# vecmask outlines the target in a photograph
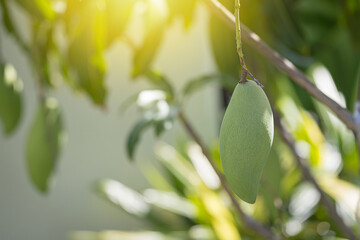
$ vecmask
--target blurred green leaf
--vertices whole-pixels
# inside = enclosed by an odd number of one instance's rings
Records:
[[[265,165],[260,187],[260,192],[264,198],[264,203],[267,213],[272,220],[276,221],[279,216],[278,207],[282,207],[280,205],[282,201],[282,193],[281,184],[284,173],[280,161],[278,145],[278,139],[276,134],[275,136],[273,146],[270,152],[266,165]],[[278,203],[278,205],[274,204]]]
[[[176,193],[177,192],[180,195],[185,196],[187,191],[187,182],[182,182],[180,178],[177,176],[176,172],[174,172],[172,168],[161,162],[161,166],[164,173],[165,173],[166,179],[172,187]]]
[[[155,148],[155,152],[160,162],[169,172],[173,177],[181,183],[186,190],[184,191],[194,191],[194,187],[201,184],[201,179],[197,174],[193,166],[185,159],[181,155],[176,149],[169,145],[165,143],[158,143]]]
[[[176,199],[180,201],[176,202],[170,203],[165,203],[163,197],[168,199],[169,196],[162,195],[160,196],[156,193],[149,190],[145,196],[119,182],[111,179],[103,179],[98,184],[98,188],[102,196],[103,196],[108,200],[128,213],[144,220],[154,228],[158,230],[166,230],[164,231],[187,229],[192,223],[188,221],[190,214],[186,209],[181,210],[177,210],[174,208],[174,204],[183,204],[178,207],[184,207],[186,203],[188,208],[190,203],[189,203],[172,195],[172,200]],[[189,211],[196,211],[190,208],[193,206],[191,204]],[[187,212],[188,216],[184,213]]]
[[[169,95],[170,99],[172,99],[173,98],[175,93],[173,88],[169,80],[161,73],[157,71],[149,70],[145,73],[145,74],[147,78],[149,81],[160,89],[163,90]]]
[[[18,78],[15,68],[11,64],[3,65],[0,61],[0,119],[2,120],[4,132],[8,134],[12,133],[18,125],[21,117],[22,107],[21,95],[23,90],[23,84],[22,80]]]
[[[67,26],[71,41],[68,50],[68,59],[70,67],[70,78],[74,78],[76,85],[79,89],[83,90],[90,96],[94,103],[100,105],[104,105],[106,94],[106,90],[104,84],[104,77],[106,68],[105,61],[103,57],[103,53],[106,43],[105,31],[104,27],[106,14],[105,9],[99,9],[96,1],[92,0],[90,1],[82,1],[81,3],[71,4],[72,7],[67,9]],[[80,11],[76,14],[73,12]]]
[[[107,33],[106,42],[107,46],[111,44],[114,40],[122,35],[125,30],[130,18],[135,1],[131,0],[106,0],[106,24],[102,27],[106,28],[106,35]]]
[[[31,17],[36,19],[37,20],[42,20],[45,18],[49,20],[53,20],[56,16],[55,12],[52,8],[50,0],[16,0],[16,2],[28,12]]]
[[[310,0],[302,0],[295,3],[293,7],[293,13],[299,26],[302,31],[306,41],[312,52],[312,56],[318,61],[324,64],[331,74],[338,90],[342,92],[345,98],[347,107],[352,112],[358,91],[358,86],[360,67],[360,56],[359,44],[357,40],[357,33],[352,30],[351,23],[344,23],[350,19],[356,20],[356,14],[349,12],[345,9],[345,5],[341,4],[337,1],[319,0],[315,2]]]
[[[351,112],[354,108],[354,105],[357,97],[360,71],[360,50],[354,46],[353,46],[350,34],[346,29],[339,28],[330,34],[329,34],[327,39],[319,46],[315,49],[315,57],[322,62],[329,71],[333,79],[338,90],[342,92],[345,98],[347,107]]]
[[[189,28],[190,27],[193,20],[194,13],[196,8],[197,0],[184,0],[180,1],[176,0],[167,0],[169,7],[170,14],[170,18],[181,17],[183,20],[183,24],[185,28]]]
[[[32,56],[35,66],[36,72],[39,76],[41,83],[45,86],[51,87],[56,86],[51,76],[52,73],[50,68],[50,64],[49,57],[51,52],[56,48],[53,39],[53,25],[45,21],[41,22],[42,23],[33,24],[32,33],[33,37],[32,42],[33,45],[31,49],[32,51]]]
[[[160,108],[157,114],[154,119],[154,121],[155,133],[157,137],[161,136],[162,133],[166,131],[171,129],[173,127],[173,123],[179,112],[179,107],[176,105],[168,105],[168,109],[162,113],[161,110],[160,105],[159,108]]]
[[[127,153],[130,160],[133,160],[136,147],[144,130],[150,127],[153,127],[156,136],[159,137],[163,132],[172,128],[174,119],[178,114],[179,109],[177,105],[170,105],[166,100],[165,102],[166,95],[163,91],[159,90],[145,90],[140,92],[136,102],[143,112],[143,118],[137,122],[130,132],[127,139]]]
[[[50,98],[41,104],[31,126],[31,128],[27,140],[26,153],[26,157],[29,175],[35,187],[39,190],[44,193],[48,191],[51,184],[51,178],[54,173],[64,136],[61,114],[56,100]]]
[[[145,129],[149,127],[152,124],[153,120],[154,119],[148,118],[143,118],[135,124],[135,125],[128,136],[127,141],[127,145],[126,151],[127,149],[127,154],[130,160],[133,160],[134,158],[134,153],[139,142],[141,135]]]
[[[160,46],[161,42],[163,38],[164,32],[168,17],[168,8],[165,0],[147,0],[146,2],[147,6],[144,20],[145,24],[145,35],[141,47],[137,49],[134,55],[134,65],[132,73],[132,77],[136,77],[147,72],[150,67],[153,60]]]
[[[160,171],[151,164],[147,164],[146,166],[145,164],[140,166],[140,171],[141,169],[142,173],[147,180],[151,185],[154,188],[161,191],[173,191],[175,190],[167,178],[166,180],[165,177],[160,172]]]
[[[235,32],[231,29],[223,21],[213,14],[211,14],[210,19],[209,25],[210,29],[210,37],[213,54],[215,58],[216,63],[220,72],[232,75],[236,78],[238,78],[240,73],[240,64],[238,55],[236,49]],[[233,13],[234,7],[234,0],[222,0],[221,3],[225,6]]]
[[[296,1],[293,10],[300,26],[305,36],[305,39],[311,43],[316,43],[322,40],[332,29],[335,25],[340,14],[341,9],[337,1],[319,0],[315,1],[307,0],[302,0],[300,1]]]

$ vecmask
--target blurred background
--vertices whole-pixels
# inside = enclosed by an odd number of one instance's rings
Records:
[[[139,167],[155,164],[153,151],[154,137],[150,130],[145,133],[136,154],[136,161],[130,163],[126,154],[126,138],[139,116],[137,109],[129,109],[123,114],[120,109],[122,103],[141,90],[149,88],[149,84],[144,79],[132,80],[131,75],[132,65],[131,61],[132,51],[126,43],[117,41],[103,53],[108,68],[105,81],[108,91],[105,110],[98,108],[82,94],[75,94],[62,83],[53,94],[59,101],[67,134],[66,146],[61,153],[52,191],[43,196],[33,187],[26,170],[25,153],[27,135],[37,108],[36,78],[30,62],[10,35],[2,27],[1,36],[2,55],[7,63],[11,63],[16,67],[17,73],[24,83],[22,119],[18,128],[10,137],[2,133],[0,139],[1,166],[0,239],[67,239],[68,232],[76,230],[89,230],[96,231],[114,229],[134,230],[144,228],[142,222],[126,214],[102,199],[94,193],[94,184],[101,178],[114,178],[137,190],[142,190],[150,186],[143,176]],[[157,68],[165,70],[175,88],[180,89],[189,79],[214,71],[215,67],[211,54],[207,32],[207,14],[203,6],[196,9],[194,23],[188,30],[184,31],[180,18],[170,25],[165,34],[163,43],[153,64]],[[210,143],[216,139],[221,118],[219,114],[219,94],[215,86],[208,86],[192,97],[187,110],[189,116],[204,137]],[[15,4],[11,4],[17,26],[23,35],[27,35],[29,30],[27,24],[29,16]],[[171,143],[186,136],[181,127],[176,125],[174,130],[166,133],[161,139]],[[141,37],[141,32],[135,32],[140,23],[135,22],[130,30],[134,39]]]
[[[178,0],[37,0],[1,0],[0,18],[0,118],[3,130],[0,135],[0,239],[14,240],[23,239],[81,239],[265,239],[244,223],[232,206],[208,160],[212,160],[221,171],[218,142],[220,125],[226,105],[241,72],[235,45],[235,33],[213,11],[211,1]],[[359,235],[359,196],[358,155],[353,135],[325,106],[318,102],[260,55],[258,51],[245,44],[244,49],[247,66],[264,86],[264,90],[280,115],[282,125],[294,138],[295,155],[278,132],[264,172],[256,204],[250,205],[238,200],[245,213],[255,219],[276,235],[289,239],[355,239],[349,232]],[[265,41],[295,64],[327,95],[349,111],[354,112],[357,97],[360,72],[360,2],[356,0],[278,0],[269,2],[264,0],[243,0],[241,7],[241,19]],[[334,218],[316,187],[307,181],[297,163],[299,157],[304,162],[346,227],[345,231]],[[206,158],[179,116],[185,117],[209,149],[212,159]],[[222,0],[223,4],[233,13],[233,0]]]

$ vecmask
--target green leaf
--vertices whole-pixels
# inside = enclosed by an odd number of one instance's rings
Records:
[[[21,95],[23,88],[23,84],[22,80],[17,77],[17,73],[13,66],[8,64],[4,65],[0,62],[0,118],[3,124],[5,134],[10,134],[15,130],[19,123],[21,117],[22,107]]]
[[[85,91],[95,104],[104,105],[106,94],[106,90],[104,84],[104,76],[106,68],[105,61],[103,57],[103,53],[106,44],[105,29],[102,27],[105,25],[106,9],[102,10],[98,9],[96,1],[82,1],[78,6],[76,5],[68,9],[67,16],[68,20],[67,25],[71,40],[68,50],[68,60],[70,68],[70,78],[74,78],[76,86],[81,90]],[[76,18],[79,13],[83,18]],[[77,14],[73,13],[77,11],[79,12]]]
[[[147,0],[147,10],[145,14],[145,36],[143,40],[142,46],[135,52],[134,57],[134,67],[132,73],[132,77],[136,77],[147,72],[150,67],[153,60],[160,46],[161,42],[163,38],[165,26],[167,22],[168,16],[168,11],[167,6],[165,0]]]
[[[156,135],[158,137],[165,131],[171,129],[173,125],[173,122],[179,111],[179,106],[175,105],[171,105],[165,100],[166,96],[165,92],[161,90],[144,90],[139,93],[136,100],[137,105],[143,112],[144,117],[139,121],[135,125],[131,131],[127,139],[127,153],[130,160],[133,160],[136,147],[140,139],[142,132],[149,127],[153,127]],[[129,101],[135,101],[132,97]]]
[[[63,134],[61,114],[56,99],[48,99],[40,105],[37,113],[33,122],[27,139],[26,156],[29,175],[35,187],[45,194],[49,189],[51,182],[51,178],[54,173],[59,154],[63,140]]]
[[[152,124],[153,120],[154,119],[148,118],[144,118],[139,121],[136,124],[131,131],[127,139],[127,154],[130,160],[133,160],[134,158],[134,153],[137,146],[139,142],[141,135],[145,129],[149,127]]]
[[[166,102],[162,102],[165,104],[161,104],[164,106],[167,105],[168,109],[169,107],[168,112],[164,113],[161,111],[163,111],[159,105],[158,103],[157,108],[154,113],[154,119],[153,124],[155,129],[155,133],[157,137],[161,136],[161,134],[167,130],[169,130],[173,127],[173,123],[174,119],[178,116],[179,111],[179,107],[175,105],[170,105]]]
[[[336,23],[337,19],[340,15],[341,11],[339,4],[335,1],[321,0],[314,1],[310,0],[304,0],[300,1],[297,1],[293,8],[296,17],[300,27],[302,30],[306,40],[310,43],[315,43],[322,40],[333,28]]]
[[[223,21],[213,14],[212,14],[210,18],[210,35],[211,45],[214,57],[217,65],[220,72],[229,74],[235,77],[239,77],[240,69],[240,64],[236,49],[235,32],[226,25]],[[222,3],[229,7],[229,10],[233,12],[234,0],[223,0]]]
[[[201,180],[197,173],[192,164],[181,155],[176,149],[169,145],[165,143],[158,143],[155,149],[155,153],[161,164],[168,170],[171,177],[174,177],[174,183],[180,183],[182,188],[187,189],[184,191],[193,191],[200,183],[201,185]]]
[[[315,57],[322,62],[329,71],[333,79],[338,90],[342,92],[345,98],[347,107],[351,112],[354,108],[354,104],[356,100],[358,89],[360,70],[360,51],[356,47],[352,45],[352,40],[350,37],[349,32],[345,29],[339,28],[331,33],[326,40],[326,45],[325,43],[315,49]]]
[[[167,78],[161,73],[156,71],[150,70],[149,70],[145,73],[147,78],[152,84],[153,84],[162,90],[164,90],[172,99],[174,96],[174,90],[168,78]]]
[[[155,133],[157,137],[160,137],[163,132],[167,130],[167,129],[166,125],[169,124],[171,125],[172,123],[171,121],[167,121],[161,120],[159,121],[155,121],[154,123]]]
[[[16,0],[16,2],[28,12],[31,17],[36,19],[38,20],[42,20],[45,18],[49,20],[53,20],[56,16],[56,12],[52,9],[51,2],[48,0]]]
[[[194,13],[196,8],[197,0],[181,0],[183,1],[175,0],[167,0],[169,8],[170,16],[171,19],[177,17],[178,17],[182,18],[184,27],[188,28],[190,27],[192,22],[193,22]]]
[[[283,175],[284,175],[280,160],[279,147],[279,139],[276,133],[274,140],[273,146],[270,152],[266,165],[265,164],[263,175],[261,180],[260,191],[264,199],[264,204],[271,219],[275,220],[279,217],[279,213],[277,207],[280,207],[275,205],[276,200],[286,200],[282,198],[282,191],[281,184]]]
[[[106,92],[103,81],[104,81],[104,74],[105,70],[104,64],[104,60],[101,55],[95,55],[93,47],[89,40],[85,40],[86,33],[72,42],[69,49],[69,62],[71,65],[77,85],[80,89],[84,90],[91,99],[95,103],[99,105],[103,105],[105,100]]]
[[[54,26],[45,21],[38,24],[33,24],[32,32],[34,45],[32,48],[32,52],[34,61],[38,69],[38,73],[40,76],[41,84],[50,87],[54,87],[55,85],[51,76],[52,73],[50,67],[50,62],[49,57],[52,50],[56,49],[53,39],[53,34]]]
[[[107,0],[106,3],[106,25],[102,26],[107,29],[106,30],[107,37],[106,42],[107,40],[107,46],[111,44],[117,37],[121,36],[126,28],[127,24],[130,19],[130,16],[132,12],[132,9],[135,3],[135,1],[131,0]]]

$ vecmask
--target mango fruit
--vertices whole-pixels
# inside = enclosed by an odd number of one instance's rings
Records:
[[[244,83],[238,83],[235,89],[222,121],[220,132],[220,156],[225,176],[230,186],[237,196],[249,203],[255,203],[262,173],[273,142],[274,126],[273,114],[267,97],[262,88],[253,81],[250,80]]]

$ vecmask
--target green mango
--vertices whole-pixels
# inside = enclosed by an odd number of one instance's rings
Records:
[[[257,195],[260,181],[263,170],[272,145],[274,132],[274,124],[273,115],[270,104],[266,95],[260,86],[253,81],[248,81],[244,83],[237,84],[228,107],[225,113],[221,127],[220,134],[220,152],[221,160],[225,176],[232,190],[243,200],[249,203],[254,203]]]

